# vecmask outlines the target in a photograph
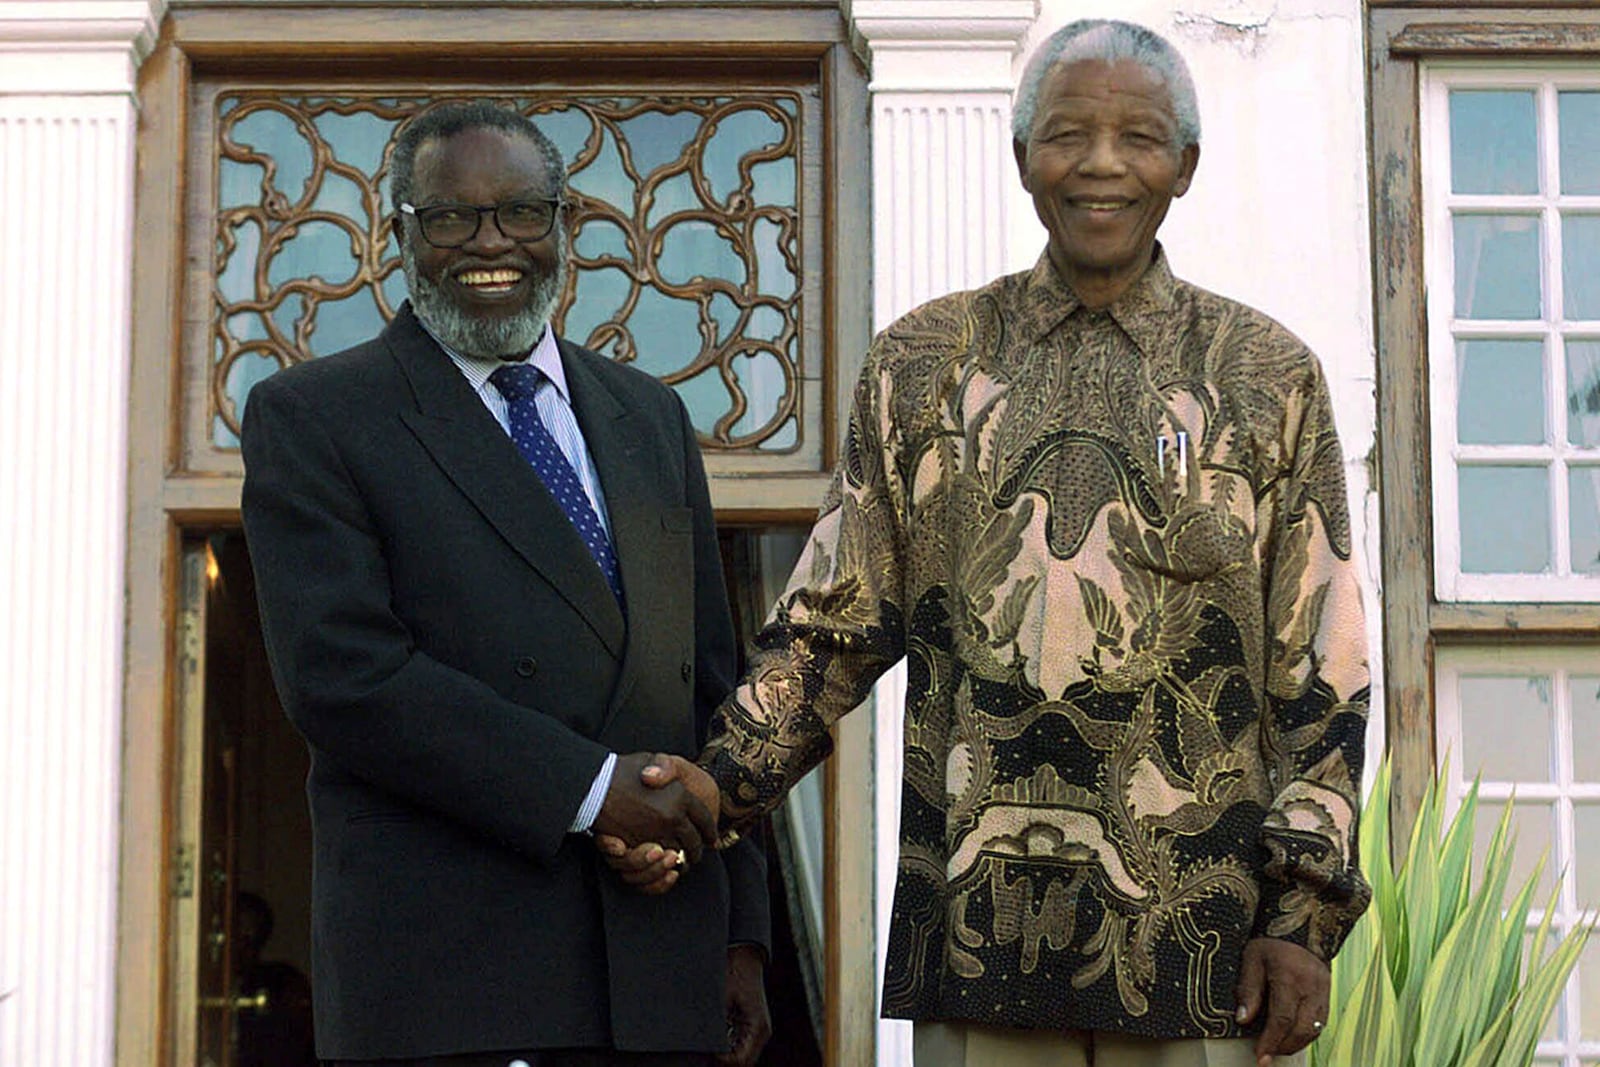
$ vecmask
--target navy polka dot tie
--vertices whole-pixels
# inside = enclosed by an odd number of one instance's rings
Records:
[[[545,485],[579,533],[600,568],[620,605],[624,602],[618,562],[610,540],[576,473],[538,415],[535,396],[546,375],[531,364],[501,366],[491,374],[490,381],[507,400],[511,437],[522,454],[533,466]]]

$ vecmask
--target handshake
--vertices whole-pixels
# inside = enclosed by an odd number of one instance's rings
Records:
[[[619,757],[604,803],[591,828],[601,855],[625,883],[644,893],[657,894],[669,891],[689,866],[700,860],[706,847],[717,848],[719,839],[720,791],[708,772],[684,757],[662,753],[636,753]]]

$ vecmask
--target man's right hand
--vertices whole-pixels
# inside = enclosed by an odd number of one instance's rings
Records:
[[[640,770],[641,783],[657,789],[679,780],[688,791],[701,801],[712,814],[714,820],[719,817],[721,796],[719,788],[708,772],[692,761],[681,756],[658,754]]]
[[[604,838],[620,840],[626,847],[652,843],[682,851],[691,863],[700,861],[705,845],[716,843],[720,799],[708,775],[694,767],[703,782],[694,780],[692,775],[685,775],[680,783],[676,766],[673,774],[645,773],[648,767],[668,768],[676,760],[693,767],[688,761],[666,754],[635,753],[620,757],[602,807],[591,828],[606,852]]]
[[[631,844],[618,836],[605,833],[598,828],[598,819],[595,829],[597,847],[606,861],[625,883],[646,894],[661,894],[673,887],[683,871],[677,864],[677,855],[658,840],[647,840]],[[714,825],[720,808],[720,793],[713,779],[699,766],[680,756],[659,754],[640,770],[639,781],[650,789],[662,789],[679,782],[711,811]],[[704,840],[714,843],[717,839],[714,831]],[[689,861],[698,861],[698,854],[689,854]],[[623,773],[620,760],[617,775]]]

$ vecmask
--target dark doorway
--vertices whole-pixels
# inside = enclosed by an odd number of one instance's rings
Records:
[[[201,846],[198,1051],[200,1064],[218,1067],[315,1067],[310,1006],[310,957],[311,829],[303,789],[309,761],[305,746],[284,716],[271,681],[257,613],[253,576],[242,533],[216,533],[206,540],[205,685],[206,702]]]

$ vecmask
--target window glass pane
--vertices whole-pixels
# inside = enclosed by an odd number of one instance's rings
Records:
[[[1452,191],[1460,194],[1533,194],[1538,192],[1537,138],[1535,96],[1532,91],[1472,90],[1453,90],[1449,93]]]
[[[1600,215],[1583,215],[1565,214],[1563,218],[1563,281],[1566,318],[1570,320],[1600,320]]]
[[[1584,447],[1600,447],[1600,341],[1587,340],[1579,341],[1573,340],[1566,343],[1568,436],[1569,443]]]
[[[1569,696],[1572,720],[1574,779],[1579,782],[1600,785],[1600,675],[1576,675],[1569,678]],[[1600,899],[1592,903],[1600,908]]]
[[[1575,573],[1600,574],[1600,466],[1582,467],[1569,467],[1569,532],[1571,547],[1571,568]]]
[[[1586,91],[1563,91],[1558,94],[1561,191],[1567,194],[1600,194],[1600,92]]]
[[[1510,900],[1532,875],[1539,861],[1551,848],[1554,830],[1553,807],[1549,804],[1519,799],[1515,804],[1511,820],[1511,829],[1515,842],[1515,851],[1506,888],[1506,898]],[[1506,805],[1502,802],[1480,801],[1477,817],[1474,856],[1480,867]],[[1535,893],[1535,906],[1543,907],[1555,885],[1554,872],[1555,862],[1553,855],[1547,857]]]
[[[1457,417],[1458,441],[1469,444],[1541,444],[1546,440],[1545,425],[1543,343],[1536,340],[1462,340],[1457,343],[1458,410]]]
[[[1469,778],[1480,775],[1485,781],[1520,782],[1548,782],[1551,778],[1552,699],[1550,677],[1542,675],[1530,676],[1462,676],[1459,680],[1459,692],[1463,750],[1460,757],[1463,774]]]
[[[1580,906],[1600,907],[1600,804],[1574,804],[1574,841],[1575,855],[1568,860],[1576,877],[1575,888]]]
[[[1461,552],[1461,568],[1465,573],[1544,573],[1550,569],[1550,543],[1547,470],[1542,467],[1462,467],[1458,473]]]
[[[1540,268],[1539,218],[1529,215],[1456,215],[1453,219],[1455,281],[1455,312],[1458,317],[1477,319],[1539,319],[1542,314]]]

